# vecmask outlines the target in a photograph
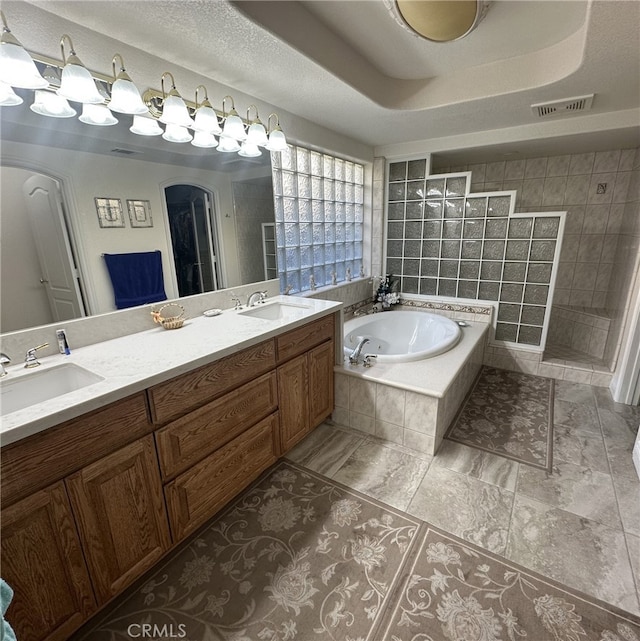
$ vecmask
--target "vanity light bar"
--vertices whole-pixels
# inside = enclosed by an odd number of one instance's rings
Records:
[[[266,130],[260,121],[255,105],[251,105],[247,111],[247,119],[240,117],[236,111],[231,96],[225,96],[222,111],[212,108],[204,85],[196,87],[195,102],[181,97],[177,92],[172,74],[166,71],[163,75],[163,90],[147,89],[142,96],[142,106],[137,105],[135,113],[123,111],[122,102],[115,99],[113,111],[120,115],[142,116],[155,122],[159,131],[140,133],[140,127],[134,122],[130,130],[135,135],[158,135],[163,132],[158,123],[163,122],[163,109],[167,101],[177,96],[186,108],[185,123],[181,128],[180,137],[174,131],[164,132],[163,139],[179,143],[191,141],[198,147],[216,148],[222,152],[236,151],[245,156],[261,155],[260,147],[277,152],[286,149],[287,144],[276,114],[271,114],[267,122],[269,126]],[[106,117],[111,105],[114,85],[119,81],[126,86],[127,91],[131,94],[138,91],[125,71],[122,56],[115,53],[112,63],[114,74],[110,75],[88,70],[77,60],[70,37],[65,34],[60,42],[65,60],[60,61],[44,55],[28,52],[16,40],[16,45],[26,56],[31,58],[38,74],[42,74],[44,86],[39,87],[41,103],[48,93],[57,94],[56,99],[65,98],[61,94],[63,72],[70,64],[87,72],[96,85],[96,92],[86,102],[76,95],[67,99],[83,104],[92,102],[95,109],[84,108],[80,120],[90,125],[104,125],[115,124],[119,121],[114,116]],[[0,91],[0,106],[10,106],[22,103],[21,99],[13,91],[12,87],[25,88],[12,82],[9,74],[4,91]],[[208,120],[212,123],[209,131],[202,129],[202,125],[192,122],[199,108],[208,116],[198,121]],[[170,76],[173,83],[172,89],[167,93],[164,88],[164,76]],[[41,108],[39,103],[34,112],[47,116],[60,115]],[[67,104],[68,112],[64,117],[73,117],[77,112]],[[70,55],[65,59],[63,41],[70,46]],[[198,101],[198,89],[204,89],[205,98],[203,102]],[[254,129],[264,129],[264,134],[255,139]],[[224,107],[228,98],[233,106],[228,114]],[[221,129],[220,125],[232,125],[231,120],[236,127],[230,135],[231,126]],[[249,119],[251,107],[255,110],[255,118]],[[119,60],[120,73],[116,73],[116,59]],[[195,137],[189,133],[188,128],[197,132]],[[275,117],[275,125],[271,127],[272,117]],[[214,135],[220,136],[220,145]],[[98,103],[97,95],[104,99]],[[9,28],[4,28],[11,38]],[[167,129],[175,126],[170,122]],[[7,25],[2,14],[3,25]],[[218,117],[219,123],[212,122]],[[106,87],[105,93],[100,85]]]

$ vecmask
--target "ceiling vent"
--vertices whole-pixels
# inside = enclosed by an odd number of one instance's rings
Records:
[[[130,155],[139,154],[143,152],[140,152],[122,148],[113,148],[115,149],[111,149],[111,153],[114,153],[124,155]]]
[[[589,95],[542,103],[532,104],[531,108],[534,114],[538,117],[543,118],[555,115],[568,115],[577,112],[591,110],[594,94]]]

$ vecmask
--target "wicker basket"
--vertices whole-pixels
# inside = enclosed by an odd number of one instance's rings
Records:
[[[176,329],[182,327],[185,321],[185,310],[180,304],[174,303],[169,303],[156,310],[152,311],[151,314],[155,323],[159,323],[166,329]],[[171,315],[166,317],[162,315],[164,309],[174,313]]]

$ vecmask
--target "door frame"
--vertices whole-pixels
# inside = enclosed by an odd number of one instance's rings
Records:
[[[216,266],[218,275],[217,289],[222,289],[226,287],[227,277],[225,266],[223,242],[221,242],[222,232],[219,212],[221,211],[217,191],[197,181],[176,178],[160,182],[161,200],[165,225],[166,245],[169,249],[167,257],[171,268],[170,280],[177,296],[178,287],[175,262],[172,247],[172,243],[166,195],[165,188],[181,185],[188,185],[202,190],[209,198],[211,210],[211,230],[216,246]]]
[[[86,307],[79,279],[79,271],[76,257],[72,249],[61,188],[60,181],[45,175],[20,169],[29,175],[22,185],[23,198],[27,208],[27,215],[36,247],[36,254],[40,263],[41,281],[45,288],[54,322],[60,322],[64,319],[73,319],[86,316]],[[50,248],[65,258],[59,263],[64,272],[65,287],[59,288],[60,284],[52,279]],[[34,194],[36,190],[46,191],[46,205],[37,205],[37,214],[35,209]],[[67,317],[67,313],[60,317],[60,303],[73,306],[72,315]],[[51,246],[54,235],[59,241]],[[67,292],[61,296],[62,291]]]
[[[626,321],[623,325],[622,332],[622,342],[615,372],[610,387],[613,398],[616,402],[632,405],[640,405],[640,254],[636,259],[636,268],[634,280],[629,298],[629,305],[626,315]]]

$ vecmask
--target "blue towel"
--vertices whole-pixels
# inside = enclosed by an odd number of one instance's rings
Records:
[[[9,623],[3,618],[13,597],[13,591],[9,585],[4,580],[0,578],[0,608],[1,612],[0,629],[0,641],[16,641],[16,637],[14,632]]]
[[[116,309],[122,309],[140,305],[162,301],[167,299],[164,287],[161,252],[157,250],[150,252],[146,252],[119,254],[104,254],[106,264],[114,291]]]

